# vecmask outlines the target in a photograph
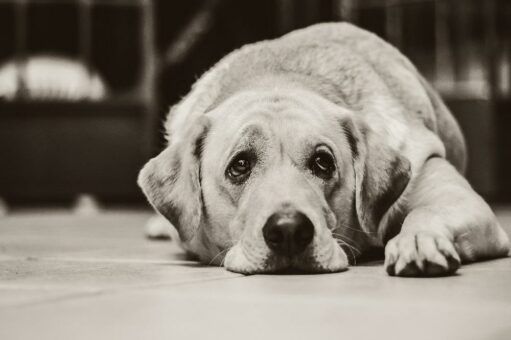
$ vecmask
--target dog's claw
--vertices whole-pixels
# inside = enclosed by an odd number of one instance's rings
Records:
[[[423,232],[413,233],[399,234],[386,245],[385,252],[385,268],[388,274],[392,276],[405,276],[409,277],[426,276],[436,276],[451,275],[455,273],[460,266],[461,262],[452,242],[442,235],[438,234]]]

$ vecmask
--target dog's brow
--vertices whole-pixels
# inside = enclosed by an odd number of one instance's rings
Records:
[[[231,149],[229,150],[227,159],[232,158],[234,154],[244,149],[253,148],[255,147],[255,144],[258,139],[265,138],[265,135],[261,126],[255,125],[250,125],[243,128],[238,135],[239,136],[236,141],[233,145]]]
[[[264,131],[262,127],[257,125],[249,125],[242,129],[240,133],[241,139],[240,137],[239,141],[247,140],[250,144],[251,141],[253,141],[259,137],[264,137]]]
[[[344,121],[341,125],[342,128],[345,133],[345,135],[349,144],[352,155],[353,158],[357,158],[359,155],[357,144],[357,140],[350,126],[345,122]]]

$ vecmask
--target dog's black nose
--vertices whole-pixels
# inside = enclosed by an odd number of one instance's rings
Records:
[[[293,210],[294,211],[279,212],[274,214],[269,217],[263,228],[263,236],[266,243],[271,250],[280,255],[285,255],[289,256],[296,255],[304,251],[307,246],[311,243],[314,235],[314,227],[310,219],[303,213]]]

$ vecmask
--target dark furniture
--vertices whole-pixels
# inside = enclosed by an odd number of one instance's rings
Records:
[[[143,200],[136,185],[136,175],[143,164],[154,153],[157,122],[155,115],[155,51],[153,15],[153,2],[149,0],[78,0],[72,1],[50,0],[13,0],[0,2],[0,41],[6,41],[0,47],[0,63],[12,60],[22,63],[34,55],[56,55],[75,60],[101,75],[108,89],[107,97],[98,101],[35,101],[20,92],[16,100],[0,102],[0,194],[9,204],[37,204],[43,202],[69,201],[81,194],[89,194],[105,201],[131,202]]]

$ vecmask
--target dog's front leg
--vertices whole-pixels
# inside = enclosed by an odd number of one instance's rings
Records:
[[[385,249],[385,268],[390,275],[405,276],[433,276],[453,274],[459,267],[461,262],[467,262],[485,258],[505,256],[509,253],[509,240],[487,203],[478,195],[450,163],[440,158],[431,158],[424,165],[407,194],[407,215],[403,223],[400,233],[388,242]]]

